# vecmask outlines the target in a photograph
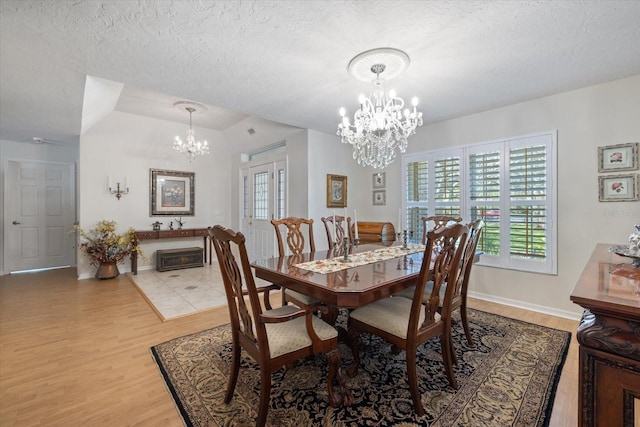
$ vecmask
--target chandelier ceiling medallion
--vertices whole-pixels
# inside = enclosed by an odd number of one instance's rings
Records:
[[[180,137],[176,136],[173,143],[173,149],[182,153],[187,153],[190,162],[194,160],[195,156],[209,154],[209,148],[208,143],[206,140],[202,142],[196,141],[192,127],[192,114],[195,112],[200,112],[208,110],[205,106],[194,102],[186,101],[179,101],[172,104],[177,108],[187,111],[189,114],[189,127],[187,134],[186,141],[182,141]]]
[[[348,65],[348,71],[359,80],[373,83],[374,88],[369,98],[361,94],[359,98],[360,107],[354,114],[353,124],[351,124],[344,108],[340,108],[341,122],[338,126],[337,135],[341,136],[342,143],[353,144],[353,157],[360,165],[383,169],[397,157],[397,151],[404,153],[408,145],[407,138],[415,133],[416,127],[423,125],[422,113],[417,111],[417,97],[412,99],[413,110],[406,108],[403,115],[404,101],[392,90],[386,93],[384,89],[384,82],[398,76],[409,64],[410,60],[405,52],[391,48],[380,48],[363,52],[352,59]]]

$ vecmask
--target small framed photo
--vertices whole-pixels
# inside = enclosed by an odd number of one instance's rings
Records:
[[[379,206],[386,205],[386,190],[373,190],[373,198],[372,196],[374,206]]]
[[[195,173],[154,169],[150,169],[150,216],[165,215],[193,216],[195,212]]]
[[[608,146],[598,147],[598,171],[600,172],[625,171],[638,170],[638,142],[634,142],[632,143],[621,144]]]
[[[607,202],[620,201],[635,201],[639,200],[638,189],[638,174],[629,174],[627,175],[607,175],[599,176],[599,201]]]
[[[347,207],[347,176],[327,174],[327,207]]]
[[[384,172],[380,172],[373,174],[373,187],[374,189],[385,188],[386,186],[386,173]]]

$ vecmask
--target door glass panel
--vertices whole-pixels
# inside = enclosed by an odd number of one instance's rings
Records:
[[[268,172],[260,172],[255,174],[254,175],[254,218],[266,220],[268,219],[268,204],[269,200],[268,177]]]

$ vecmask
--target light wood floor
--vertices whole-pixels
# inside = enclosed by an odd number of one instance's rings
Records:
[[[75,268],[41,273],[0,276],[0,425],[4,427],[21,426],[182,426],[182,422],[148,349],[161,342],[228,322],[228,314],[225,307],[165,322],[160,320],[127,277],[122,276],[108,281],[89,280],[77,281]],[[573,338],[556,396],[551,423],[552,427],[576,426],[578,389],[578,360],[575,336],[577,322],[481,301],[473,300],[469,304],[475,308],[572,332]]]

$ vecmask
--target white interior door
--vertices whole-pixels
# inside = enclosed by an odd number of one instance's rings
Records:
[[[286,211],[286,161],[282,161],[263,163],[258,165],[247,167],[242,170],[242,230],[247,238],[247,248],[249,257],[252,261],[259,258],[267,258],[275,256],[277,251],[274,228],[270,221],[274,218],[280,218],[284,216]]]
[[[73,227],[75,215],[75,208],[73,164],[36,162],[9,161],[7,167],[7,190],[5,194],[5,220],[4,224],[5,236],[4,242],[5,268],[8,272],[72,265],[75,242],[75,238],[69,234]]]

